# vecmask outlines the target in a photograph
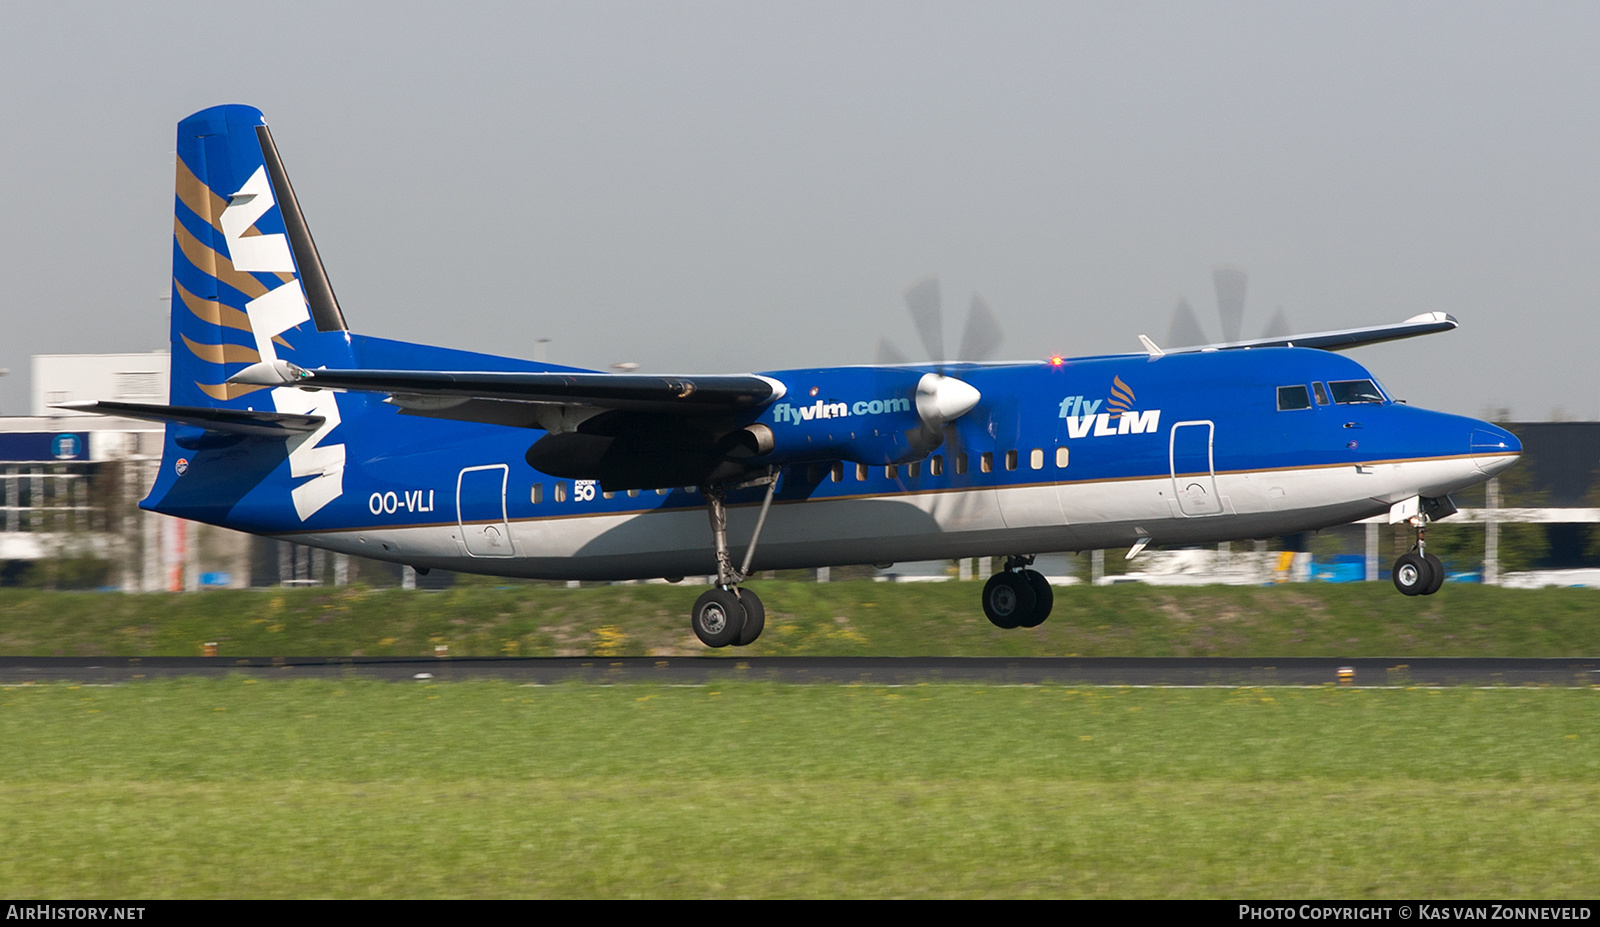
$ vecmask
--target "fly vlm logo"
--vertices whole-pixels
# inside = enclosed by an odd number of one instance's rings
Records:
[[[773,407],[773,422],[787,422],[797,425],[808,421],[867,415],[911,411],[911,400],[907,398],[890,398],[857,401],[851,404],[818,400],[809,406],[796,407],[788,403],[781,403]]]
[[[1066,423],[1068,438],[1073,439],[1094,436],[1158,433],[1160,409],[1137,411],[1132,408],[1136,398],[1134,392],[1120,377],[1115,376],[1108,399],[1089,400],[1080,395],[1066,397],[1061,401],[1059,415]],[[1107,411],[1097,411],[1103,402]]]
[[[292,488],[291,495],[298,517],[303,521],[341,495],[346,452],[344,444],[320,444],[341,421],[335,393],[328,391],[309,392],[282,386],[271,391],[277,412],[320,416],[325,420],[315,431],[288,439],[288,458],[293,479],[312,478]],[[264,166],[259,167],[231,199],[219,218],[234,269],[246,271],[297,274],[286,235],[280,233],[248,235],[247,231],[276,204]],[[245,309],[261,361],[272,363],[278,360],[273,339],[310,319],[306,298],[298,275],[247,303]]]

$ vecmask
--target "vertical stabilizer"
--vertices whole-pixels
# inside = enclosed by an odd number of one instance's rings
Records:
[[[227,377],[249,363],[280,358],[306,366],[349,360],[323,333],[345,331],[345,322],[260,111],[250,106],[231,105],[209,108],[182,121],[178,126],[173,266],[172,335],[172,401],[175,405],[229,405],[260,388],[226,384]]]
[[[255,362],[285,360],[307,368],[355,365],[343,317],[260,110],[242,105],[225,105],[202,110],[178,124],[173,261],[171,400],[173,406],[226,408],[317,416],[324,421],[315,432],[288,438],[287,453],[295,511],[302,522],[342,493],[345,447],[332,434],[341,421],[336,394],[229,383],[227,378]],[[181,515],[164,491],[174,476],[166,466],[149,503]],[[169,426],[168,452],[175,464],[190,465]]]

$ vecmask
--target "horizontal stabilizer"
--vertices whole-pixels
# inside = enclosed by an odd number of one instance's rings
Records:
[[[560,372],[509,372],[305,369],[281,362],[254,364],[229,379],[232,383],[388,393],[401,408],[415,407],[437,417],[447,417],[451,405],[476,400],[592,406],[596,408],[686,414],[708,414],[732,412],[759,407],[783,397],[786,389],[781,382],[757,375],[717,375],[689,377]]]
[[[325,422],[322,416],[286,413],[104,401],[62,403],[53,407],[82,412],[185,425],[221,433],[283,438],[295,434],[313,432]]]
[[[1406,338],[1452,330],[1460,325],[1454,317],[1442,312],[1431,312],[1417,315],[1400,323],[1297,335],[1290,335],[1192,347],[1165,349],[1168,354],[1267,347],[1303,347],[1335,351]]]

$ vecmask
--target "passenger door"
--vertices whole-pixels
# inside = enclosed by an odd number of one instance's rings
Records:
[[[485,558],[508,558],[514,555],[506,509],[505,494],[509,468],[506,464],[469,467],[460,471],[456,494],[459,524],[466,549],[470,556]]]
[[[1170,432],[1169,461],[1173,491],[1181,513],[1187,516],[1217,515],[1223,513],[1223,505],[1217,491],[1214,466],[1214,422],[1207,420],[1175,423]]]

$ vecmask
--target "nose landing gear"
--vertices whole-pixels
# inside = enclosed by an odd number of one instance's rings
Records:
[[[1426,515],[1420,513],[1408,520],[1416,531],[1416,543],[1412,550],[1398,558],[1393,566],[1392,577],[1395,586],[1403,594],[1409,596],[1432,595],[1441,588],[1445,578],[1445,571],[1441,560],[1435,555],[1426,552],[1425,541],[1425,529],[1428,519]]]

